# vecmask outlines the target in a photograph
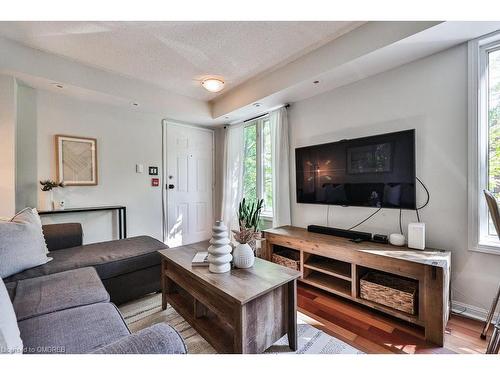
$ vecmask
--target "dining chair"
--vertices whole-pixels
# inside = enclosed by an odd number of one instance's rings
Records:
[[[490,214],[498,236],[500,240],[500,211],[498,203],[492,193],[487,190],[484,190],[484,193]],[[494,325],[494,329],[487,348],[486,353],[489,354],[495,354],[499,353],[500,345],[500,317]],[[486,335],[494,316],[494,314],[497,308],[500,297],[500,285],[494,298],[481,334],[481,339],[486,339]]]

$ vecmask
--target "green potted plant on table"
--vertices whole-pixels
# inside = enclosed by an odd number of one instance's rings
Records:
[[[261,220],[260,216],[263,204],[263,200],[262,199],[257,202],[249,203],[243,198],[239,205],[238,215],[239,225],[239,231],[233,230],[234,236],[235,239],[238,243],[233,252],[234,265],[239,268],[248,268],[253,266],[255,258],[255,254],[256,240],[261,239],[261,233],[260,228]]]

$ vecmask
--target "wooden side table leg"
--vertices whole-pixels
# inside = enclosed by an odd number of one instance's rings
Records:
[[[168,288],[167,283],[168,282],[166,272],[167,263],[166,263],[165,259],[162,259],[161,268],[161,277],[162,297],[162,310],[166,310],[167,306],[167,302],[166,298],[167,288]]]
[[[247,327],[246,326],[246,306],[242,305],[236,312],[235,321],[234,328],[233,326],[234,332],[233,354],[246,354],[246,338],[247,340],[246,331]]]
[[[443,269],[435,266],[426,266],[424,283],[425,287],[425,305],[425,339],[442,347],[444,343],[445,323],[446,319],[445,312],[445,303],[447,303],[447,295],[444,295],[443,278]]]
[[[271,261],[272,255],[272,251],[273,247],[272,243],[268,240],[266,239],[264,243],[264,250],[262,258],[266,260]]]
[[[297,327],[297,282],[298,281],[294,280],[287,283],[287,300],[288,336],[289,346],[291,350],[296,351],[298,346]]]

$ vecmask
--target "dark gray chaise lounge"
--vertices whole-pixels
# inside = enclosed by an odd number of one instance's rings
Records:
[[[58,224],[44,225],[43,230],[47,245],[50,252],[48,256],[54,259],[43,265],[29,269],[11,276],[5,279],[6,283],[55,273],[90,266],[95,268],[111,298],[112,302],[118,305],[149,293],[160,291],[160,267],[161,259],[157,251],[166,248],[165,244],[149,236],[142,236],[125,239],[82,245],[82,226],[78,223]]]
[[[116,306],[109,301],[120,303],[160,290],[160,261],[157,250],[167,247],[162,243],[148,236],[91,244],[82,246],[82,230],[80,224],[56,224],[43,226],[45,238],[53,260],[42,266],[29,269],[4,279],[17,318],[25,353],[99,353],[120,354],[185,353],[186,349],[183,340],[175,330],[166,324],[160,323],[131,334]]]

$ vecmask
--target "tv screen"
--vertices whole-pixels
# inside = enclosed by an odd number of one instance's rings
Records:
[[[299,148],[295,149],[296,165],[296,191],[298,203],[306,203],[336,205],[412,209],[416,209],[415,142],[415,130],[403,131]]]

